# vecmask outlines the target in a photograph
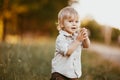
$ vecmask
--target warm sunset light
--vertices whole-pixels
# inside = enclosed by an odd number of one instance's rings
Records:
[[[82,17],[85,17],[87,15],[91,16],[91,17],[101,24],[108,26],[116,27],[116,28],[120,29],[120,9],[119,11],[120,6],[119,3],[120,5],[120,0],[80,0],[80,4],[81,12],[80,12]]]

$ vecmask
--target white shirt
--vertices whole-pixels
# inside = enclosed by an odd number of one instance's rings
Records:
[[[55,72],[57,72],[69,78],[78,78],[80,77],[82,73],[81,68],[81,50],[82,48],[81,43],[76,49],[69,57],[67,56],[66,55],[69,45],[75,40],[77,35],[75,35],[73,36],[64,31],[61,30],[59,33],[59,34],[56,40],[56,49],[54,58],[52,60],[52,73]]]

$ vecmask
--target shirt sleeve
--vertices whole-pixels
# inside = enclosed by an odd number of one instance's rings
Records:
[[[59,36],[56,41],[56,48],[57,52],[65,56],[66,56],[68,49],[68,43],[66,39],[65,40],[65,36]]]

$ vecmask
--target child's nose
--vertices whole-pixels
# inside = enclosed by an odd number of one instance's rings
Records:
[[[73,25],[76,25],[76,22],[73,22]]]

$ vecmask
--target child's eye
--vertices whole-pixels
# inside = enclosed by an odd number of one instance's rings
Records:
[[[77,24],[79,21],[76,21]]]
[[[70,24],[72,21],[73,20],[69,20]]]

